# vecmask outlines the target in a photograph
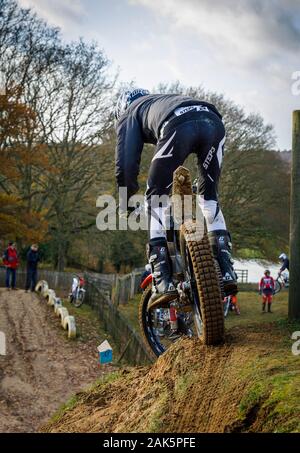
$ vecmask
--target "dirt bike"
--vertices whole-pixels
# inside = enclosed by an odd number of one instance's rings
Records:
[[[284,274],[279,275],[275,281],[275,288],[274,293],[276,294],[280,292],[283,288],[288,288],[289,286],[289,278],[287,274],[286,273],[282,273]]]
[[[238,305],[236,296],[229,295],[224,298],[223,303],[224,313],[224,317],[226,318],[229,312],[230,311],[236,312],[235,313],[236,315],[240,315],[240,310],[239,305]]]
[[[84,288],[85,282],[84,278],[77,275],[73,275],[72,286],[72,290],[70,294],[69,295],[69,299],[72,304],[77,308],[78,308],[83,304],[85,296],[86,291]]]
[[[198,336],[204,345],[214,345],[222,343],[224,339],[223,286],[222,275],[218,263],[213,257],[211,247],[209,242],[204,219],[202,223],[195,221],[194,215],[183,217],[184,206],[186,198],[192,199],[193,190],[189,170],[180,166],[173,174],[173,189],[172,196],[177,195],[177,201],[181,200],[181,207],[176,202],[172,202],[167,239],[168,251],[173,273],[173,280],[177,290],[177,298],[168,302],[151,302],[152,288],[152,275],[148,276],[144,284],[144,291],[139,306],[139,321],[145,344],[150,354],[154,357],[161,355],[174,341],[183,336]]]

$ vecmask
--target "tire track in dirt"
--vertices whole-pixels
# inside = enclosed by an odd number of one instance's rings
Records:
[[[45,422],[71,395],[93,383],[103,372],[98,368],[96,347],[97,339],[86,344],[79,341],[68,341],[64,332],[61,328],[50,307],[40,300],[37,295],[19,290],[9,292],[0,288],[0,330],[6,334],[7,356],[0,356],[0,432],[30,432],[37,431],[41,423]]]
[[[21,306],[15,314],[11,313],[11,305],[7,304],[4,305],[4,309],[7,321],[8,330],[17,350],[17,354],[11,358],[14,362],[14,366],[10,362],[10,369],[19,368],[20,357],[22,357],[24,362],[24,374],[29,376],[33,373],[33,368],[29,359],[25,354],[26,348],[24,339],[24,335],[22,332],[23,327],[26,316],[26,312],[24,308],[24,304],[22,300],[19,301]],[[27,307],[27,315],[29,318],[31,310]],[[17,334],[19,331],[19,335]]]
[[[178,424],[174,424],[175,431],[182,432],[188,427],[188,432],[193,432],[198,429],[199,424],[205,426],[205,423],[212,418],[212,416],[215,412],[215,404],[219,398],[219,394],[220,384],[226,371],[226,365],[232,352],[232,347],[218,347],[216,348],[207,348],[209,353],[203,355],[202,371],[197,382],[197,384],[193,383],[189,391],[190,392],[191,402],[187,411],[186,403],[179,406],[176,410],[182,415],[178,420]]]

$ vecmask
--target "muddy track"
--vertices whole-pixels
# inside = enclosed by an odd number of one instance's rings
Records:
[[[224,372],[224,364],[231,353],[231,348],[225,348],[227,349],[220,354],[218,350],[215,355],[214,353],[204,357],[203,366],[203,370],[200,376],[200,381],[191,385],[190,392],[192,396],[188,412],[183,404],[179,403],[177,411],[182,414],[182,417],[178,418],[174,425],[175,430],[181,432],[187,427],[189,432],[193,432],[197,427],[200,424],[212,418],[214,411],[215,402],[218,401],[218,391]],[[210,385],[206,384],[210,381]]]
[[[61,404],[65,402],[71,395],[90,384],[101,375],[97,362],[96,341],[92,341],[87,344],[77,341],[68,341],[56,318],[54,317],[53,310],[32,293],[27,294],[21,290],[9,292],[0,288],[0,330],[6,334],[7,352],[6,356],[0,356],[0,432],[30,432],[37,431],[41,423],[45,422]]]

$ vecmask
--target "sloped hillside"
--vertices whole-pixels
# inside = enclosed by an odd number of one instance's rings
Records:
[[[300,330],[299,326],[289,326],[283,322],[277,322],[232,328],[227,336],[226,345],[219,347],[204,347],[195,340],[185,339],[179,341],[152,366],[121,370],[107,377],[88,391],[77,394],[42,430],[49,432],[184,432],[300,432],[300,356],[292,355],[290,335],[292,330]]]

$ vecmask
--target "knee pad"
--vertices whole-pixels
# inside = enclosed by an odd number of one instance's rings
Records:
[[[214,221],[219,211],[219,206],[217,201],[213,200],[205,200],[203,196],[199,195],[198,201],[201,208],[204,216],[208,224],[212,224]]]
[[[222,230],[226,230],[226,223],[222,212],[217,201],[213,200],[205,200],[204,197],[199,195],[198,201],[202,211],[204,218],[205,216],[208,231]]]

